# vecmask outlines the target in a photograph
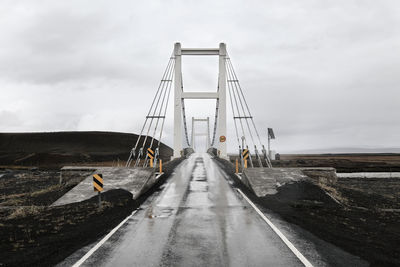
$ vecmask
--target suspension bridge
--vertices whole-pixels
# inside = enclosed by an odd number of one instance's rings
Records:
[[[136,199],[154,185],[162,174],[160,155],[160,146],[166,121],[167,109],[173,94],[174,123],[173,158],[181,160],[161,189],[150,195],[143,204],[101,240],[76,252],[68,258],[59,266],[144,266],[313,266],[309,259],[319,260],[317,250],[297,246],[303,243],[292,236],[290,240],[244,192],[232,183],[232,175],[258,197],[276,193],[279,186],[304,179],[304,172],[297,169],[288,171],[277,168],[272,168],[270,158],[263,144],[248,103],[224,43],[220,44],[218,48],[182,48],[180,43],[176,43],[153,99],[136,142],[131,150],[125,168],[94,168],[95,173],[102,173],[101,182],[105,190],[113,188],[123,188],[130,191]],[[218,56],[218,83],[214,92],[201,92],[185,91],[183,83],[182,56]],[[214,124],[210,127],[210,117],[192,117],[191,133],[188,132],[187,116],[185,107],[187,99],[208,99],[215,100]],[[53,204],[60,205],[85,199],[95,195],[93,191],[88,192],[88,187],[92,182],[92,177],[89,177]],[[236,174],[228,174],[223,170],[229,167],[226,141],[227,137],[236,139],[237,145]],[[196,149],[195,136],[204,136],[209,153],[193,153],[189,155],[185,151]],[[231,107],[234,132],[231,136],[227,134],[227,106]],[[322,176],[325,171],[330,178],[332,170],[318,169],[318,175]],[[81,170],[82,167],[65,167],[65,171]],[[196,130],[199,123],[206,125],[205,130]],[[269,129],[269,134],[274,138],[273,131]],[[238,167],[240,160],[241,172]]]
[[[151,165],[156,168],[163,131],[166,118],[166,114],[172,89],[174,93],[174,134],[173,157],[178,158],[182,156],[184,142],[187,147],[193,148],[195,133],[194,123],[200,119],[192,119],[192,129],[191,138],[189,138],[185,105],[185,99],[215,99],[215,116],[212,137],[207,136],[207,148],[217,148],[220,158],[227,158],[227,147],[226,143],[227,131],[227,90],[229,95],[229,101],[232,111],[239,158],[242,166],[247,165],[245,161],[249,160],[249,166],[254,167],[253,158],[257,163],[257,167],[271,167],[269,156],[261,139],[241,86],[226,49],[226,45],[222,43],[216,49],[182,48],[180,43],[176,43],[153,100],[136,143],[131,151],[126,167],[132,166],[136,167],[141,166],[145,167],[149,166],[149,161],[153,161]],[[218,80],[215,92],[188,92],[184,90],[182,70],[182,56],[217,56],[219,69]],[[249,156],[244,159],[246,152]],[[154,150],[154,156],[150,152]],[[209,119],[207,121],[209,128]]]

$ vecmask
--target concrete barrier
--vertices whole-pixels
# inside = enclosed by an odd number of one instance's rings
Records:
[[[189,156],[195,152],[193,148],[189,147],[188,148],[184,148],[183,151],[183,156],[186,156],[184,157],[189,158]]]
[[[279,187],[288,183],[293,183],[306,180],[316,183],[335,183],[337,179],[335,168],[249,168],[244,170],[242,177],[242,182],[259,197],[271,194],[276,194]]]
[[[113,167],[102,167],[98,168],[94,167],[63,167],[61,176],[63,180],[72,179],[74,171],[77,174],[86,171],[92,172],[88,177],[52,204],[52,206],[57,206],[85,200],[97,195],[93,188],[93,179],[92,174],[95,173],[100,173],[103,175],[104,185],[104,192],[113,189],[124,189],[132,193],[135,200],[154,185],[156,181],[155,170],[152,168],[135,168]]]

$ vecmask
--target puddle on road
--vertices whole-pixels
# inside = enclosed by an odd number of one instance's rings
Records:
[[[208,187],[207,178],[205,167],[203,158],[196,158],[195,163],[195,167],[194,167],[190,183],[189,191],[201,192],[206,192],[208,191]]]
[[[201,192],[207,192],[208,190],[208,184],[204,181],[192,181],[191,180],[189,189],[190,191]]]
[[[172,215],[174,209],[170,208],[164,208],[160,210],[160,214],[156,215],[157,216],[155,217],[164,218],[168,217]]]
[[[166,218],[170,217],[173,213],[174,209],[172,208],[163,208],[151,207],[147,212],[147,217],[151,219],[156,218]]]

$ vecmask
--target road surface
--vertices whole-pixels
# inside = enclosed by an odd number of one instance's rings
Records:
[[[190,158],[177,167],[163,191],[129,220],[126,225],[89,257],[81,266],[254,266],[303,266],[299,260],[251,207],[229,184],[224,173],[207,154],[193,154]]]

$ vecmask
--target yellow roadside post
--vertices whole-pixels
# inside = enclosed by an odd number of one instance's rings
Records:
[[[249,151],[248,149],[244,149],[242,153],[242,155],[244,162],[244,168],[247,168],[247,159],[249,156]]]
[[[235,167],[236,171],[236,173],[237,175],[239,171],[238,160],[238,159],[236,159],[236,164],[235,165],[236,169]]]
[[[153,168],[153,167],[154,151],[150,148],[148,148],[147,151],[147,155],[150,159],[150,167]]]
[[[102,174],[93,174],[93,184],[95,193],[97,190],[98,194],[98,201],[99,209],[101,206],[101,193],[104,189],[103,188],[103,179]]]
[[[159,163],[159,171],[161,175],[162,172],[162,161],[160,158]]]

